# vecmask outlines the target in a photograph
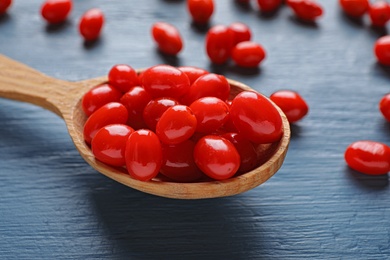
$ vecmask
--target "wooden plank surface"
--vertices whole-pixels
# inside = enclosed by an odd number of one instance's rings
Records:
[[[267,51],[267,58],[259,69],[243,70],[232,65],[216,66],[210,64],[204,52],[205,31],[192,25],[183,1],[109,1],[75,0],[73,11],[68,21],[61,26],[46,26],[39,14],[41,0],[20,1],[16,0],[6,16],[0,17],[0,52],[53,77],[71,81],[76,81],[104,75],[115,63],[127,63],[138,69],[162,63],[198,66],[242,82],[267,95],[279,89],[294,89],[301,93],[310,105],[309,116],[292,127],[292,139],[286,160],[280,171],[266,183],[251,191],[230,198],[188,201],[172,200],[144,194],[114,182],[92,170],[79,156],[68,136],[64,122],[52,113],[28,104],[0,99],[0,259],[390,259],[390,193],[388,176],[370,177],[350,170],[344,163],[343,154],[347,145],[356,140],[369,139],[390,144],[390,126],[378,112],[378,103],[382,95],[390,91],[390,69],[377,64],[371,50],[376,39],[388,31],[371,28],[367,17],[360,21],[351,20],[340,11],[337,1],[319,1],[325,9],[325,15],[315,24],[305,24],[295,20],[287,6],[272,16],[261,15],[255,5],[244,9],[233,1],[219,0],[211,24],[229,24],[235,21],[244,22],[251,27],[254,40],[263,44]],[[185,42],[185,49],[177,58],[165,57],[156,50],[150,35],[150,26],[157,21],[170,22],[180,30]],[[78,20],[83,11],[93,7],[100,7],[105,13],[107,22],[101,39],[93,45],[84,44],[77,30]]]

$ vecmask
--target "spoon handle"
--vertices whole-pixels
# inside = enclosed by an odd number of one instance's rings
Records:
[[[75,86],[70,82],[64,81],[47,76],[25,65],[0,54],[0,97],[31,103],[49,110],[62,117],[63,111],[62,113],[61,104],[67,98],[65,98]]]

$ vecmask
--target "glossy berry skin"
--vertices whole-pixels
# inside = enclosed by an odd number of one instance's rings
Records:
[[[233,49],[232,52],[232,58],[233,60],[238,66],[247,68],[251,68],[256,67],[265,59],[266,55],[266,53],[263,47],[259,44],[254,42],[248,41],[238,43]]]
[[[297,92],[289,90],[281,90],[275,92],[271,94],[270,98],[285,114],[289,122],[292,123],[296,122],[302,119],[308,112],[309,108],[306,102]]]
[[[375,43],[374,46],[374,53],[379,63],[386,66],[390,66],[390,36],[388,35],[380,37]]]
[[[193,102],[190,106],[190,108],[194,114],[197,120],[197,126],[196,131],[203,133],[211,133],[222,127],[227,120],[228,119],[229,109],[228,105],[223,101],[215,97],[203,97]]]
[[[228,104],[229,109],[229,113],[227,121],[225,123],[221,129],[222,131],[227,132],[238,132],[238,131],[234,125],[230,115],[230,109],[232,102],[233,101],[230,100],[226,101],[227,106]]]
[[[201,68],[196,67],[192,66],[180,66],[182,67],[178,67],[178,69],[184,72],[188,77],[190,81],[190,85],[191,85],[201,76],[205,75],[209,73],[208,71]]]
[[[196,100],[202,97],[216,97],[224,101],[228,99],[230,92],[230,85],[225,77],[222,75],[210,73],[200,77],[192,84],[188,93],[183,99],[182,102],[189,105]]]
[[[212,0],[187,0],[187,8],[191,16],[194,23],[198,24],[203,25],[208,23],[214,11],[214,1]]]
[[[275,11],[281,6],[282,2],[282,0],[257,0],[257,3],[259,7],[262,12],[271,12]]]
[[[369,8],[369,15],[372,25],[376,26],[381,27],[385,26],[390,19],[390,6],[387,2],[383,1],[379,1],[371,4]]]
[[[183,46],[183,41],[181,36],[178,30],[172,25],[168,23],[164,22],[157,22],[152,25],[152,36],[154,40],[157,44],[160,51],[166,54],[171,55],[176,55],[182,50]]]
[[[371,141],[358,141],[349,145],[346,150],[344,155],[346,163],[353,169],[362,173],[373,175],[380,175],[388,173],[390,170],[390,148],[386,145],[382,143]]]
[[[339,3],[344,12],[348,15],[354,17],[360,17],[362,16],[368,11],[369,7],[369,0],[339,0]]]
[[[122,124],[113,124],[102,127],[96,134],[92,140],[91,145],[92,152],[97,160],[112,166],[116,166],[118,167],[125,166],[125,151],[127,139],[134,130],[130,127],[126,125]]]
[[[194,157],[196,165],[200,168],[202,172],[211,178],[218,180],[224,180],[230,178],[235,175],[238,170],[240,166],[240,156],[233,144],[226,139],[222,137],[214,135],[206,135],[199,140],[196,144],[194,150]]]
[[[82,108],[84,112],[87,116],[89,116],[98,109],[102,106],[108,103],[113,102],[119,102],[121,97],[122,97],[122,93],[118,90],[109,84],[103,84],[94,87],[84,94],[82,101]]]
[[[135,129],[145,128],[145,124],[143,118],[143,111],[146,106],[152,98],[145,90],[145,89],[139,86],[133,87],[121,97],[120,101],[126,108],[128,112],[128,124]]]
[[[287,0],[287,4],[293,11],[298,18],[305,21],[312,22],[316,20],[318,18],[323,15],[323,10],[321,6],[316,2],[313,0]]]
[[[252,34],[250,29],[246,24],[239,22],[235,22],[231,24],[230,24],[228,28],[232,32],[233,42],[233,46],[234,46],[241,42],[246,41],[250,41],[252,36],[251,37]]]
[[[41,8],[41,14],[44,19],[49,23],[54,24],[64,22],[67,18],[71,11],[73,3],[71,0],[46,0],[43,4]]]
[[[205,43],[206,52],[209,58],[213,63],[218,64],[222,64],[226,62],[230,58],[231,50],[235,44],[233,42],[234,40],[232,31],[226,26],[222,25],[217,25],[210,28],[207,33]]]
[[[189,107],[182,105],[177,105],[167,109],[162,115],[156,126],[156,133],[162,142],[166,144],[177,144],[183,142],[191,137],[194,133],[196,129],[197,125],[197,120],[195,116]]]
[[[238,170],[238,172],[243,173],[250,171],[257,167],[258,163],[258,156],[255,148],[253,144],[242,135],[237,133],[226,133],[220,136],[230,141],[233,145],[234,145],[240,156],[240,166]]]
[[[132,87],[141,85],[140,84],[140,83],[137,73],[131,66],[124,64],[118,64],[113,66],[110,70],[108,74],[108,79],[110,84],[115,87],[119,90],[124,93],[130,90]]]
[[[0,0],[0,15],[6,12],[10,7],[12,3],[12,0]]]
[[[82,16],[79,23],[79,31],[82,37],[87,41],[93,41],[99,38],[102,29],[104,24],[104,16],[103,12],[99,9],[98,8],[94,8],[85,12]]]
[[[379,109],[385,119],[390,122],[390,93],[383,96],[379,103]]]
[[[120,103],[116,102],[111,102],[101,107],[92,114],[87,120],[84,126],[83,133],[84,139],[88,145],[90,144],[93,138],[96,134],[98,130],[107,125],[114,124],[126,124],[128,117],[128,113],[126,107]]]
[[[179,102],[171,98],[167,98],[164,97],[160,98],[152,99],[145,107],[143,111],[143,119],[148,128],[154,131],[156,130],[156,126],[162,115],[167,109],[176,105],[179,105]]]
[[[168,145],[162,144],[163,162],[160,171],[160,173],[172,180],[178,182],[192,182],[200,179],[203,175],[195,163],[193,155],[195,144],[195,142],[191,140],[187,140],[183,142],[175,145]]]
[[[232,100],[232,104],[230,108],[230,116],[237,130],[249,140],[255,143],[272,143],[278,141],[282,137],[283,131],[281,117],[277,110],[268,99],[256,92],[248,91],[244,91],[240,93]]]
[[[153,98],[162,97],[170,97],[176,99],[178,99],[189,91],[190,87],[190,82],[186,74],[180,70],[174,67],[167,65],[157,65],[147,69],[143,73],[142,80],[142,84],[145,89]]]
[[[148,181],[157,176],[162,164],[162,150],[160,142],[156,134],[149,130],[144,129],[140,129],[132,133],[127,140],[125,153],[126,167],[131,177],[138,180],[143,181]]]

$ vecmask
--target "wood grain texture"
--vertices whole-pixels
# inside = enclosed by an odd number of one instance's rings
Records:
[[[185,1],[113,1],[76,0],[69,22],[57,27],[46,26],[39,15],[41,0],[16,1],[7,15],[0,18],[0,52],[52,77],[70,81],[78,81],[103,75],[116,63],[127,63],[139,69],[161,63],[176,65],[193,65],[208,69],[244,83],[267,95],[278,89],[293,89],[299,91],[310,105],[309,116],[292,127],[292,136],[288,154],[281,170],[262,186],[233,197],[195,201],[179,201],[148,195],[126,187],[96,173],[78,154],[62,120],[53,113],[29,104],[0,99],[0,259],[285,259],[390,259],[390,195],[388,175],[377,177],[366,176],[350,170],[344,163],[343,154],[347,145],[356,140],[369,139],[390,144],[390,126],[378,112],[378,102],[382,95],[389,92],[390,70],[377,64],[371,50],[376,39],[388,31],[371,28],[366,17],[360,21],[351,20],[340,12],[337,1],[317,0],[325,7],[325,16],[315,24],[305,24],[296,20],[286,7],[271,16],[259,14],[254,6],[245,9],[231,1],[217,0],[212,24],[228,24],[234,21],[246,22],[252,29],[254,40],[263,44],[267,51],[267,58],[258,70],[242,70],[231,64],[223,66],[212,66],[203,52],[205,31],[192,25],[185,9]],[[151,23],[160,20],[167,21],[178,27],[185,40],[185,48],[177,58],[162,56],[155,48],[149,34]],[[78,18],[87,8],[99,6],[106,14],[107,21],[101,40],[93,44],[84,44],[77,32]]]

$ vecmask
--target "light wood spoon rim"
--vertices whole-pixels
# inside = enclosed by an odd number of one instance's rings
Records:
[[[107,82],[107,77],[101,77],[78,82],[72,82],[56,79],[45,75],[25,65],[0,54],[0,97],[31,103],[52,111],[64,119],[70,135],[77,149],[86,162],[91,165],[94,169],[108,177],[125,185],[143,192],[169,198],[182,199],[199,199],[232,196],[249,190],[263,183],[273,176],[281,167],[287,152],[290,139],[290,128],[288,120],[282,111],[274,104],[282,117],[284,133],[280,141],[269,145],[267,149],[273,152],[269,159],[259,167],[251,171],[227,180],[189,183],[181,183],[162,181],[156,179],[146,182],[136,180],[130,177],[123,168],[114,168],[96,160],[83,138],[83,127],[86,117],[81,108],[82,97],[89,89],[100,84]],[[241,83],[229,79],[233,96],[244,90],[254,90]]]

